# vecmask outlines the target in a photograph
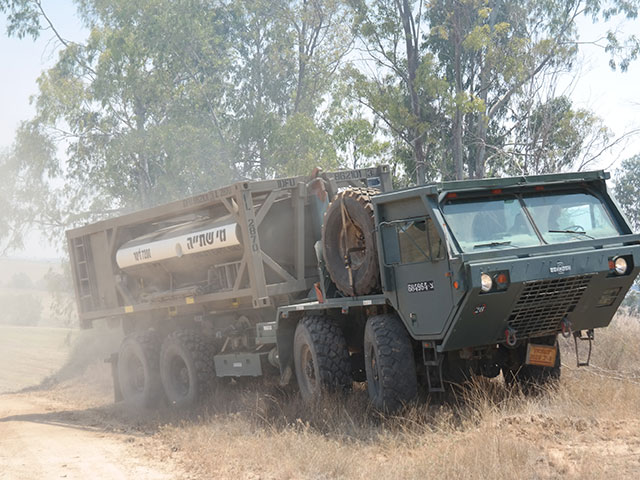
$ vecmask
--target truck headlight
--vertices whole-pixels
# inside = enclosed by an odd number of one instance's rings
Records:
[[[490,275],[489,275],[485,273],[481,274],[481,289],[484,293],[488,292],[492,289],[493,285],[493,281]]]
[[[616,274],[621,275],[625,274],[627,271],[628,265],[626,260],[622,257],[619,257],[614,260],[614,269]]]

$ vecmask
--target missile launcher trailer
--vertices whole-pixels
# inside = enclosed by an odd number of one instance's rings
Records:
[[[283,385],[295,380],[305,400],[331,389],[348,390],[354,381],[366,381],[372,403],[377,407],[393,410],[415,397],[420,386],[441,392],[447,382],[461,382],[470,375],[504,376],[506,381],[525,385],[543,383],[560,375],[560,361],[556,335],[574,336],[576,347],[583,339],[591,345],[594,329],[608,325],[640,269],[640,235],[635,235],[606,190],[607,173],[598,172],[447,182],[393,191],[388,166],[379,167],[274,180],[241,182],[191,198],[92,224],[67,232],[81,325],[88,328],[99,318],[121,325],[126,336],[118,353],[111,356],[116,398],[147,407],[162,397],[180,408],[191,405],[221,377],[277,375]]]

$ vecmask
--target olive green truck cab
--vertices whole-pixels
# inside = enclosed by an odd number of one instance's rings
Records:
[[[101,317],[122,325],[127,335],[119,352],[111,357],[117,398],[147,405],[161,396],[178,406],[189,406],[215,385],[215,378],[272,375],[283,384],[296,382],[304,399],[311,399],[326,390],[349,390],[354,382],[366,382],[371,401],[378,408],[393,410],[414,399],[420,388],[442,392],[447,383],[460,383],[473,374],[493,377],[503,373],[505,381],[536,385],[560,377],[560,360],[557,335],[573,336],[576,344],[594,341],[594,328],[607,327],[640,269],[640,241],[606,190],[607,173],[597,172],[446,182],[393,191],[388,167],[380,167],[261,182],[247,182],[193,199],[68,232],[81,319],[86,327]],[[99,298],[100,284],[110,291],[112,305]],[[96,245],[107,249],[101,260],[95,256]]]

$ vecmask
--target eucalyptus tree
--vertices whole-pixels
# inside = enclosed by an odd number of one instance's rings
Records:
[[[424,21],[424,2],[404,0],[351,0],[349,3],[354,12],[354,28],[358,37],[356,48],[364,57],[348,69],[351,96],[375,115],[390,138],[396,141],[396,152],[404,161],[407,174],[417,172],[418,179],[438,177],[443,169],[440,145],[442,140],[446,103],[442,100],[448,86],[436,75],[437,66],[432,55],[425,49],[424,36],[427,26]]]
[[[640,209],[637,208],[640,203],[640,154],[637,154],[621,162],[620,168],[616,171],[615,182],[615,195],[617,200],[636,232],[640,232]]]
[[[309,173],[315,163],[325,167],[335,167],[337,163],[336,151],[331,146],[330,128],[325,120],[327,110],[326,106],[340,66],[351,48],[350,12],[340,0],[297,0],[278,2],[263,0],[243,0],[234,3],[236,32],[231,55],[233,66],[230,70],[231,80],[235,87],[229,99],[228,110],[233,112],[237,132],[236,142],[245,175],[271,176],[276,174]]]
[[[579,41],[576,20],[585,14],[600,23],[615,18],[637,18],[638,0],[544,0],[435,0],[427,3],[404,0],[352,0],[350,4],[358,14],[356,26],[363,49],[379,69],[359,68],[356,82],[362,87],[358,97],[388,126],[390,131],[404,139],[411,147],[414,159],[418,162],[427,160],[442,177],[483,177],[487,172],[498,173],[513,150],[514,135],[523,137],[519,130],[533,123],[526,117],[543,109],[544,102],[532,105],[528,112],[518,111],[534,84],[540,84],[539,79],[559,70],[569,70],[576,60]],[[638,54],[638,41],[633,35],[624,39],[610,32],[602,45],[611,53],[611,66],[624,70]],[[584,129],[591,121],[578,111],[570,111],[565,118],[585,117],[583,125],[572,133],[583,129],[590,134],[597,133],[595,129]],[[421,85],[433,87],[425,92],[419,91]],[[555,168],[560,165],[553,161],[547,167]],[[588,145],[589,140],[576,143]],[[515,111],[520,118],[514,121]],[[445,160],[451,157],[453,165]]]
[[[60,46],[58,60],[39,77],[35,116],[18,131],[15,147],[4,164],[26,181],[12,185],[11,198],[19,194],[32,195],[33,206],[24,219],[59,227],[125,209],[142,207],[185,196],[238,179],[310,172],[315,163],[336,167],[338,160],[326,118],[328,97],[341,62],[351,47],[349,12],[338,0],[247,1],[199,0],[130,2],[126,0],[76,0],[76,5],[89,34],[84,43],[69,42],[50,20],[39,0],[0,0],[0,9],[8,14],[9,33],[21,37],[38,35],[46,28],[55,35]],[[47,143],[46,161],[34,162],[26,147]]]

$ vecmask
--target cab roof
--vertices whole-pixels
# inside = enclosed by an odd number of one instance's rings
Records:
[[[374,204],[376,200],[384,202],[392,197],[400,198],[418,194],[439,196],[444,193],[453,192],[491,191],[497,189],[501,189],[517,187],[532,187],[538,185],[556,185],[589,182],[603,182],[610,178],[610,174],[602,170],[587,172],[565,173],[511,177],[476,179],[432,183],[384,193],[374,196]]]

